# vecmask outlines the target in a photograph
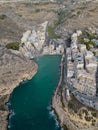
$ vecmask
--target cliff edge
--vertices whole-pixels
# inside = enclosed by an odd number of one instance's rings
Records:
[[[7,124],[7,119],[8,113],[7,109],[5,105],[6,102],[8,102],[9,97],[15,87],[19,85],[19,83],[23,82],[23,81],[31,79],[36,73],[38,68],[36,64],[32,61],[28,60],[22,56],[21,55],[18,51],[9,50],[4,48],[0,48],[0,130],[5,130],[7,126],[8,122]]]

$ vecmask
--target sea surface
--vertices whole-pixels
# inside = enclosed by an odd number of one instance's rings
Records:
[[[8,130],[62,130],[59,125],[54,114],[52,110],[51,112],[51,102],[53,94],[57,86],[59,80],[60,72],[60,67],[61,57],[59,56],[43,56],[36,59],[35,60],[35,61],[38,65],[39,68],[37,73],[31,80],[27,81],[16,88],[14,90],[10,98],[9,104],[9,108],[12,112],[12,113],[9,117],[9,123]]]

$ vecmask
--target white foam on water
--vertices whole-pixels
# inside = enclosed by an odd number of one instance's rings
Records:
[[[11,114],[9,116],[9,120],[14,116],[17,114],[13,111],[11,111]],[[11,128],[11,124],[9,122],[8,127],[9,130]]]
[[[48,105],[47,107],[47,111],[48,109],[50,112],[51,108],[51,105]]]
[[[56,129],[59,128],[59,123],[55,117],[55,121],[56,123],[55,126],[56,124]]]
[[[62,127],[61,130],[64,130]]]
[[[8,128],[11,128],[11,125],[8,125]]]
[[[8,101],[7,106],[11,106],[11,103],[9,102]]]
[[[51,110],[51,106],[50,104],[47,108],[48,111],[49,109],[49,118],[53,118],[55,121],[55,129],[58,129],[60,126],[56,116],[53,110]],[[60,129],[63,130],[63,128]]]
[[[55,116],[54,111],[49,111],[49,116],[50,118],[54,118]]]
[[[13,110],[9,116],[9,120],[10,119],[14,116],[16,115],[16,114]]]

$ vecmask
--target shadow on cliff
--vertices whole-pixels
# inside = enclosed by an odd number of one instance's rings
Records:
[[[98,96],[98,65],[97,63],[97,68],[95,76],[96,82],[96,96]]]

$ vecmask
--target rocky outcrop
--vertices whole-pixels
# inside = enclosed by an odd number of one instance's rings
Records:
[[[63,76],[64,78],[64,72],[63,74],[64,70],[63,68],[64,64],[63,61],[65,59],[62,59],[61,66],[61,73],[60,80],[58,84],[58,86],[53,97],[52,102],[52,108],[56,114],[60,123],[61,127],[65,128],[63,129],[66,130],[66,126],[68,129],[69,130],[98,130],[98,128],[97,124],[95,125],[94,126],[89,123],[89,121],[87,122],[84,118],[82,119],[79,118],[78,113],[77,113],[70,111],[70,108],[68,106],[68,100],[66,96],[65,89],[63,89],[67,87],[66,86],[63,81],[64,81]],[[76,103],[74,101],[75,105],[79,104],[76,102]],[[79,107],[78,105],[77,107]],[[79,111],[79,108],[78,109]]]
[[[8,100],[10,95],[15,87],[19,85],[19,83],[23,82],[23,81],[31,79],[36,73],[38,68],[36,64],[32,61],[28,60],[22,56],[21,55],[18,51],[14,51],[5,49],[4,48],[0,48],[0,130],[5,130],[7,126],[7,120],[8,112],[6,107],[5,104]]]
[[[83,124],[80,124],[80,122],[78,120],[77,125],[75,124],[74,123],[70,118],[69,114],[66,108],[63,108],[61,100],[61,97],[58,95],[54,95],[52,102],[52,107],[54,110],[57,116],[60,123],[61,127],[64,127],[64,130],[66,130],[65,125],[68,129],[69,130],[98,130],[98,127],[94,127],[92,126],[91,128],[79,128],[78,125],[81,125],[83,127]]]
[[[53,98],[52,104],[54,104],[52,106],[55,111],[55,113],[56,113],[58,118],[60,122],[60,124],[63,128],[65,125],[68,129],[69,130],[78,130],[76,126],[72,123],[67,115],[67,112],[63,110],[62,106],[62,102],[61,102],[59,94],[58,97],[56,94]]]

